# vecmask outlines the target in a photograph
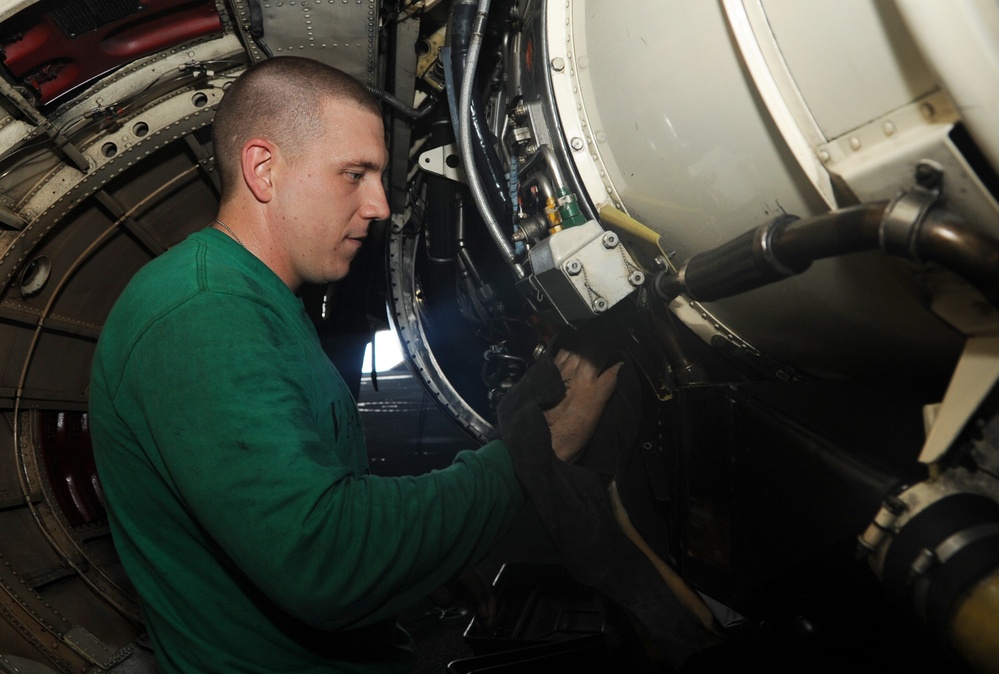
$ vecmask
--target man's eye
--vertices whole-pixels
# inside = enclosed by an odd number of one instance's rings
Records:
[[[360,181],[364,174],[357,172],[348,172],[347,175],[349,179],[355,182]]]

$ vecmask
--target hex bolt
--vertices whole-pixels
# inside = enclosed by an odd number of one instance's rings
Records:
[[[641,286],[645,281],[645,274],[641,271],[636,270],[629,275],[628,279],[631,284],[636,287]]]
[[[617,246],[619,242],[618,236],[613,232],[607,232],[602,236],[602,241],[605,248],[611,249]]]
[[[551,66],[554,71],[558,72],[562,72],[565,68],[565,62],[563,58],[559,57],[556,57],[551,60]]]
[[[915,177],[917,184],[926,189],[935,190],[940,188],[943,178],[943,170],[941,166],[935,162],[928,160],[923,160],[916,166]]]
[[[569,275],[574,276],[580,274],[582,270],[582,263],[577,259],[573,258],[568,261],[565,265],[565,270]]]
[[[585,144],[582,138],[578,137],[573,137],[570,142],[572,149],[576,151],[580,151],[584,149]]]
[[[599,298],[593,301],[592,308],[594,313],[598,314],[602,313],[607,310],[608,304],[606,300],[602,298]]]

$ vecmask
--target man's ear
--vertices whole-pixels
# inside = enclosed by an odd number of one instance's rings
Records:
[[[268,203],[273,198],[272,170],[274,166],[275,153],[276,148],[268,141],[255,137],[244,144],[241,155],[241,167],[243,180],[254,197],[261,203]]]

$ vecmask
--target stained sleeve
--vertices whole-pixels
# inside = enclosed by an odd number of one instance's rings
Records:
[[[312,625],[330,630],[366,625],[391,616],[425,596],[479,558],[508,524],[524,500],[505,446],[497,440],[477,450],[461,452],[449,468],[414,477],[387,478],[363,474],[345,453],[320,435],[321,415],[330,413],[315,398],[316,360],[275,312],[246,298],[220,298],[209,295],[196,297],[151,325],[129,354],[121,383],[114,397],[119,415],[145,425],[135,433],[151,438],[160,476],[234,567],[281,609]]]

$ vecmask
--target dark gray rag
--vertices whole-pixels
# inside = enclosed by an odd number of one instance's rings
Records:
[[[550,356],[539,357],[522,379],[501,401],[498,411],[499,432],[510,452],[517,476],[551,534],[569,572],[577,581],[597,589],[636,616],[664,657],[677,669],[692,655],[718,643],[718,637],[710,632],[678,601],[647,557],[624,535],[615,521],[606,487],[617,464],[617,452],[632,445],[636,438],[634,408],[622,393],[623,382],[638,382],[634,369],[627,362],[619,374],[619,383],[580,462],[597,469],[560,462],[551,448],[550,432],[543,411],[557,404],[565,395],[562,379]]]

